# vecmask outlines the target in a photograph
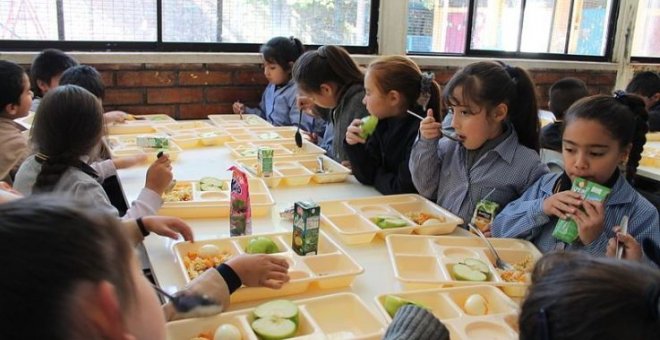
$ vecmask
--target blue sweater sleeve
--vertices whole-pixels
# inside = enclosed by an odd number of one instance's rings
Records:
[[[543,212],[543,201],[548,197],[541,189],[548,181],[550,177],[557,178],[553,175],[542,177],[526,190],[520,198],[506,205],[502,211],[497,215],[491,227],[492,236],[497,237],[518,238],[531,239],[538,235],[546,224],[550,222],[550,217]]]

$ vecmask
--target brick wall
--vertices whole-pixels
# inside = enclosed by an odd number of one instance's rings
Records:
[[[106,88],[106,97],[104,103],[106,110],[117,109],[136,114],[165,113],[177,119],[195,119],[204,118],[209,114],[232,114],[231,106],[234,101],[239,100],[251,106],[256,106],[260,100],[261,94],[267,83],[259,64],[92,64],[102,74]],[[616,80],[616,71],[608,71],[533,69],[530,72],[535,83],[540,107],[547,109],[548,89],[556,81],[564,77],[574,77],[582,79],[588,86],[592,94],[611,93]],[[446,84],[457,69],[453,66],[428,69],[436,74],[436,80],[442,85]]]

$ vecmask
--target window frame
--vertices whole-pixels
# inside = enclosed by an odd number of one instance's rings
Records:
[[[610,62],[613,58],[613,52],[616,34],[617,24],[619,18],[621,1],[619,0],[612,0],[611,12],[607,30],[605,52],[603,56],[591,56],[571,54],[543,53],[475,49],[471,48],[473,25],[476,9],[476,0],[469,0],[467,11],[466,34],[466,40],[463,53],[427,52],[422,52],[408,51],[406,55],[433,56],[463,57],[498,58],[525,59],[554,60],[597,62]],[[527,0],[521,0],[521,16],[519,22],[519,32],[517,42],[517,50],[520,50],[525,9]],[[573,16],[573,4],[575,0],[571,0],[571,6],[570,15]],[[570,28],[566,36],[570,38]],[[566,44],[570,43],[568,38]]]
[[[156,41],[146,41],[142,42],[130,41],[83,41],[39,40],[1,40],[0,51],[38,51],[48,48],[55,48],[67,51],[114,52],[227,52],[231,53],[250,52],[258,52],[262,43],[235,43],[219,42],[211,43],[189,42],[164,42],[162,34],[163,30],[162,0],[156,0],[156,26],[157,34]],[[378,35],[380,4],[381,0],[371,0],[369,31],[368,46],[342,45],[350,54],[378,54]],[[306,49],[315,49],[323,45],[305,44]],[[64,23],[58,21],[58,27]]]

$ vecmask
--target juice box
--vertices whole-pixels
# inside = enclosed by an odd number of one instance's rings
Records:
[[[271,177],[273,172],[273,160],[274,150],[270,147],[259,147],[257,151],[257,176],[267,177]]]
[[[604,186],[586,180],[581,178],[576,178],[573,182],[571,190],[580,194],[584,200],[589,200],[601,202],[605,201],[611,190]],[[565,219],[559,219],[553,231],[552,235],[559,240],[568,243],[573,243],[578,237],[578,228],[576,222],[571,219],[563,220]]]
[[[233,166],[228,169],[232,171],[232,176],[230,198],[230,212],[229,216],[230,232],[231,237],[236,236],[251,235],[251,210],[249,194],[249,188],[246,174],[236,167]]]
[[[318,243],[320,223],[320,207],[317,203],[311,202],[300,201],[294,203],[293,222],[293,226],[292,249],[299,255],[304,256],[313,254],[316,255],[318,251]]]
[[[471,222],[476,226],[482,231],[489,230],[492,223],[495,217],[499,204],[495,202],[486,200],[480,200],[477,204]]]
[[[136,142],[137,146],[142,147],[148,148],[169,149],[169,138],[160,136],[136,136]]]

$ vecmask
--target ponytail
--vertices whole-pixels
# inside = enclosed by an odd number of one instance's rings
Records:
[[[358,83],[362,83],[364,79],[364,75],[359,67],[344,48],[332,45],[320,46],[316,51],[309,51],[303,54],[293,66],[292,76],[298,87],[305,91],[315,93],[319,92],[322,84],[331,82],[337,84],[341,94],[348,86]]]
[[[520,144],[538,152],[540,148],[539,132],[540,128],[540,124],[538,116],[538,107],[535,90],[535,86],[529,74],[523,68],[504,65],[505,69],[515,84],[515,96],[508,101],[509,112],[509,119],[515,128]]]
[[[634,117],[633,127],[634,127],[631,144],[631,148],[625,170],[626,178],[628,181],[632,183],[638,166],[641,159],[641,154],[643,150],[643,147],[646,142],[646,134],[649,130],[648,119],[648,114],[646,110],[644,101],[640,98],[638,96],[617,91],[615,94],[615,99],[629,108]]]
[[[284,71],[288,71],[292,68],[289,63],[295,63],[298,58],[304,53],[304,47],[301,41],[292,36],[290,37],[274,37],[260,47],[260,52],[266,62],[277,64],[282,67]]]

